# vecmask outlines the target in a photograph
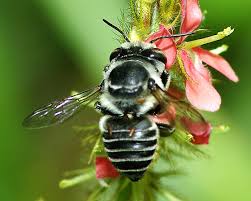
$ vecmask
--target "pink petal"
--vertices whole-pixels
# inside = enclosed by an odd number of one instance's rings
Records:
[[[199,5],[198,0],[181,0],[182,10],[182,22],[180,30],[181,33],[184,33],[191,32],[198,28],[201,23],[203,16]],[[180,43],[185,40],[186,37],[182,37],[182,39],[178,42]]]
[[[106,157],[96,157],[96,177],[97,179],[110,178],[115,178],[119,176],[119,174],[115,167],[112,164]]]
[[[197,71],[191,59],[188,55],[186,51],[182,50],[181,53],[181,57],[183,61],[185,69],[189,77],[189,78],[186,82],[186,95],[189,101],[192,105],[198,109],[203,110],[209,111],[213,112],[218,110],[220,106],[221,102],[221,97],[212,85],[210,81],[206,79],[201,75],[199,71]]]
[[[196,53],[192,52],[190,52],[190,56],[192,53],[192,55],[194,59],[194,66],[197,72],[198,71],[207,81],[208,79],[208,82],[211,82],[212,80],[210,72],[207,68],[204,67],[206,66],[204,66],[202,61]]]
[[[166,39],[162,39],[158,40],[154,43],[165,55],[167,59],[166,68],[169,69],[174,63],[176,59],[177,50],[176,45],[173,39],[172,38],[168,38]],[[149,42],[152,40],[157,38],[161,36],[169,36],[171,35],[169,31],[162,25],[160,25],[160,27],[159,31],[151,35],[145,42]]]
[[[224,75],[231,80],[238,83],[239,79],[228,62],[222,57],[219,55],[214,54],[209,51],[199,47],[198,48],[194,48],[193,51],[195,51],[202,61],[206,63],[210,66],[222,73]]]
[[[183,117],[182,119],[181,117],[181,122],[188,132],[193,136],[193,140],[192,143],[197,144],[207,144],[209,143],[209,139],[211,131],[211,125],[207,122],[196,122],[192,120],[193,119],[187,117]]]

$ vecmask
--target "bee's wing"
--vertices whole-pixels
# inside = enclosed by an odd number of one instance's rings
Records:
[[[195,109],[192,105],[187,102],[173,99],[170,99],[170,96],[169,99],[170,100],[169,104],[175,108],[176,114],[176,121],[181,121],[181,122],[187,119],[188,119],[193,122],[202,123],[206,123],[206,121],[202,115],[201,115],[199,111]]]
[[[199,111],[194,108],[191,104],[183,100],[181,100],[164,91],[160,90],[162,89],[157,89],[157,91],[153,94],[160,103],[165,111],[162,111],[168,115],[172,117],[167,117],[168,120],[171,120],[176,121],[172,123],[180,123],[184,125],[184,122],[190,121],[191,122],[201,124],[207,124],[206,120],[204,118],[200,113]],[[172,124],[170,121],[167,123]]]
[[[47,105],[36,110],[23,121],[23,126],[29,128],[37,128],[48,127],[52,125],[59,124],[63,122],[79,111],[79,109],[89,104],[99,96],[100,92],[100,88],[99,86],[95,88],[87,90],[75,95],[66,98],[62,100],[57,100]]]

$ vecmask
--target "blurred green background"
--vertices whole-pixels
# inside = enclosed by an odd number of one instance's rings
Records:
[[[23,129],[21,125],[23,118],[35,108],[57,98],[69,95],[71,90],[81,90],[97,84],[101,80],[103,66],[108,62],[109,53],[119,45],[110,29],[102,23],[102,17],[117,23],[117,19],[121,14],[121,9],[127,8],[127,1],[108,0],[104,1],[70,0],[6,1],[2,0],[0,4],[0,116],[0,201],[34,201],[42,196],[47,201],[74,201],[85,200],[84,186],[63,190],[58,189],[58,182],[62,177],[63,171],[80,168],[86,161],[85,155],[86,151],[81,145],[80,138],[72,129],[72,125],[97,121],[97,115],[93,112],[88,110],[77,117],[61,126],[40,130],[31,131]],[[210,28],[214,33],[230,25],[236,29],[232,36],[223,41],[230,46],[229,52],[223,54],[231,63],[240,78],[240,83],[234,84],[216,73],[214,74],[223,81],[216,88],[221,92],[223,103],[221,110],[209,116],[214,122],[223,123],[231,126],[231,131],[225,134],[216,134],[212,136],[210,144],[207,148],[212,158],[183,163],[190,175],[172,181],[174,189],[192,201],[247,201],[251,200],[250,188],[251,184],[251,148],[250,144],[251,138],[250,104],[251,92],[250,88],[251,60],[251,35],[250,16],[251,2],[247,0],[236,2],[231,2],[227,0],[200,0],[202,9],[207,11],[206,27]]]

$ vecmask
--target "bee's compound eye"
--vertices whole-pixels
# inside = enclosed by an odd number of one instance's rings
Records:
[[[118,48],[114,50],[110,55],[110,61],[111,61],[116,58],[121,54],[121,48]]]
[[[147,57],[150,58],[155,59],[165,64],[167,61],[167,60],[165,56],[160,50],[150,49],[145,49],[147,50],[143,50],[141,53],[142,55]]]

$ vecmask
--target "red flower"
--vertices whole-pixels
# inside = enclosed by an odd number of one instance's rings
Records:
[[[204,66],[203,66],[198,63],[196,67],[195,64],[197,63],[193,63],[191,59],[186,51],[182,50],[181,52],[181,56],[186,72],[189,77],[190,78],[186,80],[186,94],[187,98],[196,108],[209,111],[214,111],[218,110],[221,102],[221,100],[220,96],[211,83],[211,79]]]
[[[155,45],[160,49],[161,49],[166,56],[167,58],[166,68],[169,69],[174,63],[176,59],[177,50],[176,45],[173,39],[166,39],[164,40],[159,40],[155,42]],[[159,31],[151,35],[146,41],[147,42],[149,42],[154,39],[163,36],[169,36],[171,35],[169,31],[162,25],[160,25]]]
[[[198,55],[201,60],[207,64],[223,74],[224,75],[229,79],[235,82],[238,82],[239,79],[238,78],[228,62],[222,57],[218,55],[214,54],[209,51],[199,47],[195,48],[193,48],[193,51]]]
[[[238,78],[227,61],[222,57],[205,50],[198,46],[221,39],[233,32],[230,28],[229,33],[222,37],[219,33],[214,39],[205,38],[198,41],[184,42],[186,37],[183,37],[175,43],[175,39],[160,39],[155,42],[156,46],[162,50],[167,57],[168,61],[166,65],[167,69],[170,69],[177,57],[179,62],[181,60],[180,66],[186,75],[186,96],[190,103],[198,109],[214,112],[219,109],[221,102],[221,97],[213,86],[210,73],[207,68],[204,67],[203,62],[207,64],[220,72],[232,81],[237,82]],[[192,32],[199,27],[203,17],[197,0],[181,0],[182,12],[182,20],[180,28],[180,32],[183,33]],[[161,36],[169,36],[170,32],[161,24],[159,31],[150,36],[146,41],[147,42]],[[197,46],[193,44],[190,48],[185,45],[193,42],[197,42]],[[224,35],[224,32],[220,33]]]
[[[204,120],[204,118],[190,108],[186,112],[190,113],[193,111],[197,117],[191,118],[180,113],[179,109],[179,105],[175,104],[176,103],[171,102],[167,108],[163,113],[151,116],[151,119],[156,123],[161,124],[165,124],[169,126],[174,126],[175,122],[180,123],[183,128],[191,135],[193,136],[192,141],[190,141],[194,144],[208,144],[210,136],[211,130],[211,124]]]
[[[115,178],[119,176],[119,174],[115,167],[112,164],[106,157],[96,157],[96,178],[98,179],[111,178]]]
[[[189,118],[185,117],[184,116],[181,120],[181,122],[186,129],[193,137],[192,143],[195,144],[207,144],[209,143],[209,139],[211,131],[211,126],[209,123],[205,122],[195,122]]]
[[[186,33],[191,32],[198,28],[201,23],[203,16],[201,10],[199,6],[198,0],[181,0],[181,5],[182,9],[181,14],[182,12],[182,21],[180,31],[182,33]],[[184,37],[182,37],[180,43],[186,38]]]

